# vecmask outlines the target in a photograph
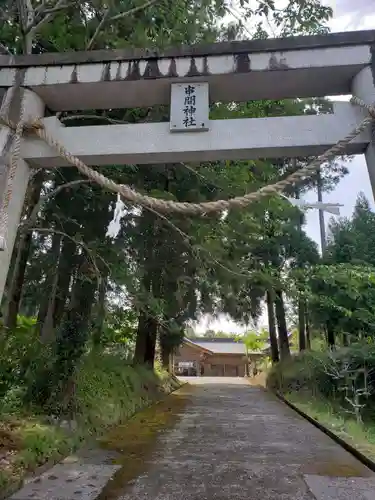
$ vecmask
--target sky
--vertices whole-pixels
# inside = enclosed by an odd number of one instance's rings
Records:
[[[343,178],[335,190],[331,193],[324,194],[324,201],[343,204],[344,206],[340,209],[343,216],[349,216],[352,212],[358,193],[362,191],[371,202],[374,202],[366,165],[364,155],[357,155],[349,165],[349,174]],[[360,30],[367,29],[375,29],[375,0],[327,0],[325,3],[333,8],[334,12],[334,16],[330,23],[331,32]],[[320,236],[318,214],[317,210],[312,210],[307,213],[307,225],[306,229],[309,236],[320,244]],[[316,200],[316,193],[309,193],[305,198],[309,200]],[[326,226],[329,219],[326,215]]]
[[[364,155],[358,155],[349,163],[349,174],[344,177],[334,191],[323,195],[323,201],[343,204],[344,206],[340,208],[342,216],[351,216],[358,194],[362,191],[374,206],[374,200],[367,171]],[[332,7],[334,15],[329,24],[332,32],[337,32],[370,29],[375,29],[375,0],[325,0],[323,3]],[[208,329],[220,330],[232,333],[242,333],[247,327],[235,323],[223,315],[217,319],[203,318],[195,327],[196,334],[202,333]],[[306,215],[306,233],[320,245],[319,215],[317,210],[309,210]],[[317,193],[311,192],[306,194],[305,199],[309,201],[317,201]],[[259,326],[267,326],[265,314],[259,321]],[[326,227],[329,219],[326,215]]]

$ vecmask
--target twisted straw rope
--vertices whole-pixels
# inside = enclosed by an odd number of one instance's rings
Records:
[[[354,129],[343,139],[316,159],[310,164],[291,174],[284,179],[270,185],[262,187],[258,191],[230,199],[199,203],[179,202],[154,198],[135,191],[126,185],[120,185],[84,164],[80,159],[70,154],[66,149],[47,133],[45,128],[35,128],[35,133],[49,145],[56,150],[61,157],[74,166],[84,175],[106,189],[120,194],[126,201],[153,209],[163,213],[173,212],[188,215],[201,215],[221,211],[232,208],[242,208],[264,197],[281,192],[288,186],[295,183],[308,175],[313,173],[324,163],[343,152],[348,143],[367,128],[375,118],[375,108],[367,104],[357,97],[353,97],[351,102],[366,108],[369,112],[369,116],[364,119],[361,124]]]
[[[1,241],[5,242],[5,232],[7,224],[7,213],[12,192],[12,185],[20,153],[20,147],[22,135],[25,131],[34,133],[51,147],[56,150],[61,157],[74,166],[85,176],[107,190],[118,193],[128,202],[140,205],[162,213],[168,213],[173,212],[188,215],[200,215],[217,212],[233,208],[243,208],[256,201],[268,196],[282,192],[287,187],[314,173],[324,163],[329,161],[336,156],[344,152],[347,145],[370,125],[375,119],[375,107],[368,105],[362,100],[357,97],[353,96],[350,102],[368,110],[369,114],[362,122],[345,137],[323,154],[319,156],[308,165],[289,175],[284,179],[270,185],[262,187],[258,191],[230,199],[198,203],[178,202],[154,198],[135,191],[126,185],[118,184],[88,166],[79,159],[71,154],[47,132],[42,122],[38,120],[31,123],[23,123],[22,118],[22,112],[20,122],[16,125],[5,117],[0,117],[0,122],[15,131],[13,150],[8,177],[7,191],[3,202],[2,211],[0,215],[0,251],[1,249]]]

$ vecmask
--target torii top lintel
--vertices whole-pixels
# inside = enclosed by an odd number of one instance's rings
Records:
[[[292,37],[281,39],[227,42],[207,45],[187,46],[158,52],[144,49],[97,51],[62,53],[48,53],[24,56],[0,56],[0,87],[5,89],[15,84],[23,85],[35,91],[52,111],[139,107],[170,103],[170,83],[190,81],[194,82],[205,81],[209,83],[210,100],[222,102],[334,95],[350,93],[352,79],[363,67],[370,66],[375,76],[375,30],[368,30],[315,36]]]

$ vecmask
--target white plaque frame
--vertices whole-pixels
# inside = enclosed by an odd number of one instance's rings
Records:
[[[170,128],[171,132],[186,132],[209,131],[209,86],[207,82],[194,83],[194,82],[181,83],[171,84]],[[194,110],[194,113],[186,113],[190,110]]]

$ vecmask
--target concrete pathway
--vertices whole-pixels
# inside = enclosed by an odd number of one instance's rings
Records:
[[[192,403],[183,410],[174,428],[160,435],[154,451],[145,463],[143,472],[136,478],[116,489],[116,496],[105,496],[105,500],[280,500],[375,500],[375,475],[334,442],[271,395],[258,388],[251,387],[242,379],[197,378],[188,381],[193,385],[188,389]],[[22,491],[14,496],[14,500],[39,499],[57,500],[96,499],[98,492],[88,491],[86,478],[86,488],[78,488],[68,497],[61,489],[59,494],[50,491],[46,496],[34,489],[32,496]],[[91,466],[90,478],[109,478],[115,471],[103,462],[103,470],[97,460]]]

